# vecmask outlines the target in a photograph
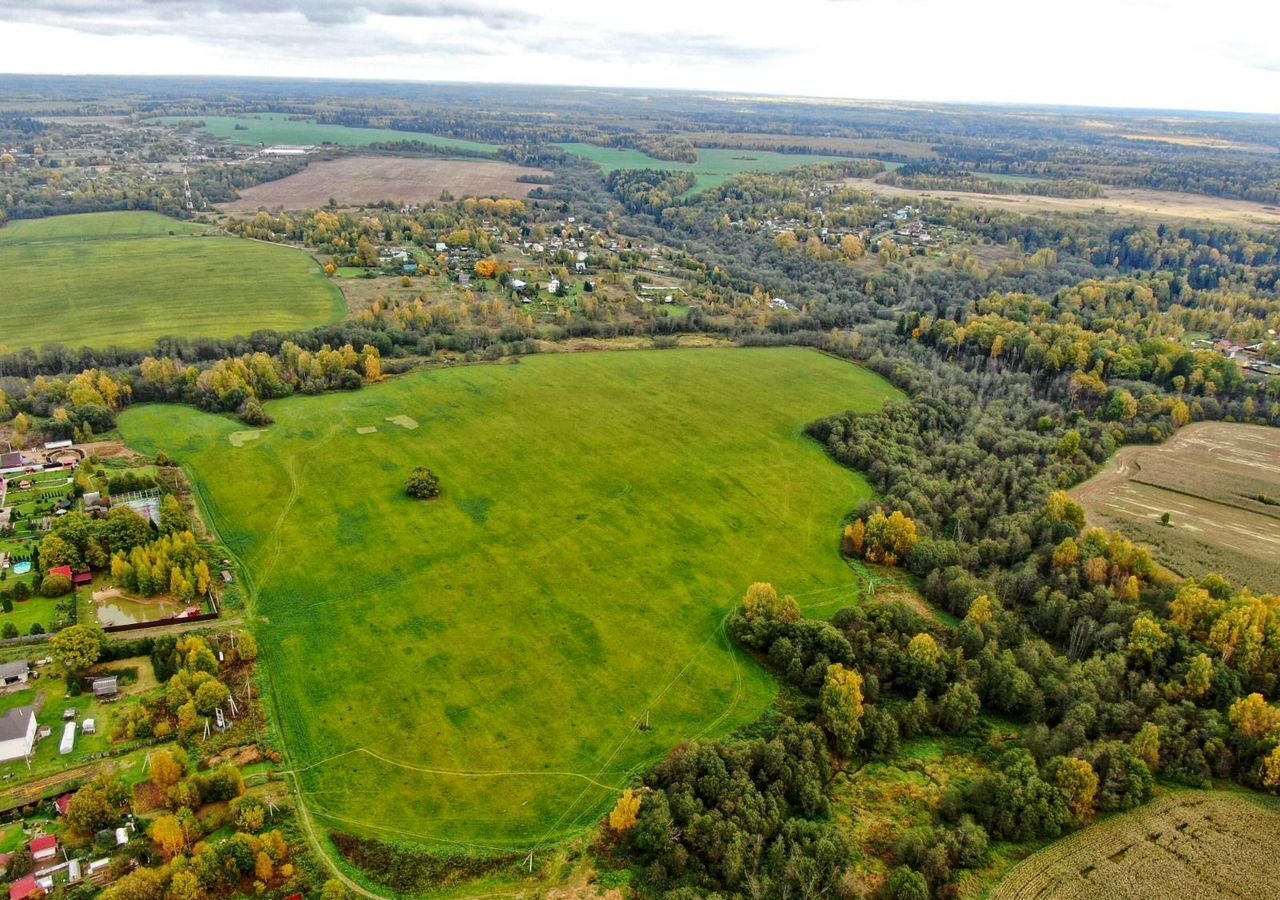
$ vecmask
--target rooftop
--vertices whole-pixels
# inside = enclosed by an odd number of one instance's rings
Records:
[[[32,706],[22,706],[5,712],[0,718],[0,741],[6,741],[26,737],[31,719],[35,716]]]

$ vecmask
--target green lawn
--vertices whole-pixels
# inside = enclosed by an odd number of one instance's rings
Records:
[[[347,309],[340,293],[307,254],[289,248],[228,237],[192,235],[205,229],[152,213],[123,212],[80,215],[13,222],[0,229],[0,345],[12,350],[45,345],[147,347],[163,335],[230,337],[265,328],[281,330],[309,327],[343,318]]]
[[[500,148],[496,145],[424,133],[375,128],[352,127],[292,119],[283,114],[265,113],[239,117],[210,116],[188,117],[163,117],[149,121],[172,125],[185,121],[198,121],[203,123],[202,129],[215,137],[241,145],[314,145],[329,144],[347,147],[360,147],[382,142],[419,141],[445,149],[456,149],[488,154],[495,154]]]
[[[770,580],[810,609],[833,610],[856,596],[855,577],[836,553],[840,518],[871,493],[863,478],[834,464],[801,430],[808,421],[847,409],[874,410],[898,392],[868,371],[805,349],[606,352],[530,357],[515,365],[472,366],[416,373],[357,393],[292,398],[267,405],[276,423],[248,438],[243,424],[169,404],[131,408],[120,419],[122,435],[138,451],[171,453],[191,476],[207,518],[240,562],[256,605],[274,709],[314,814],[326,825],[372,835],[495,847],[526,847],[564,837],[592,822],[632,777],[685,738],[723,734],[759,716],[775,691],[768,675],[730,649],[720,623],[753,580]],[[445,495],[432,503],[409,500],[402,487],[414,465],[428,465],[440,475]]]
[[[745,172],[760,172],[773,173],[804,166],[845,161],[849,158],[806,154],[786,154],[772,151],[697,148],[699,158],[697,163],[676,162],[658,159],[634,149],[606,148],[584,143],[563,143],[558,146],[571,153],[597,163],[605,173],[615,170],[640,169],[658,169],[672,171],[693,171],[698,178],[690,194],[721,185],[730,178]]]

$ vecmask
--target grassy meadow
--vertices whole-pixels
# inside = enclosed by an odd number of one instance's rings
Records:
[[[415,373],[356,393],[292,398],[267,404],[276,423],[262,430],[172,404],[132,408],[119,421],[127,442],[142,453],[166,451],[189,472],[206,516],[239,562],[259,625],[272,704],[311,811],[323,827],[385,838],[494,849],[538,847],[579,831],[603,813],[630,779],[684,739],[724,734],[759,717],[775,691],[767,674],[731,648],[721,622],[752,581],[766,580],[797,596],[807,613],[826,614],[857,598],[856,578],[836,552],[840,518],[872,492],[863,478],[831,462],[801,431],[814,418],[847,409],[872,411],[899,394],[876,374],[802,349],[604,352],[525,358],[517,364],[472,366]],[[431,502],[409,500],[402,486],[416,464],[439,473],[444,495]]]
[[[308,255],[297,250],[229,237],[200,236],[207,228],[148,212],[112,212],[15,221],[0,229],[0,346],[14,349],[58,343],[71,347],[146,347],[164,335],[230,337],[268,328],[282,330],[313,326],[342,318],[347,312],[342,296]]]
[[[822,155],[788,154],[772,151],[702,148],[697,149],[699,159],[695,164],[658,159],[638,150],[627,148],[607,148],[585,143],[564,143],[557,145],[566,151],[595,163],[606,173],[615,170],[642,169],[658,169],[672,171],[691,171],[695,173],[697,181],[689,193],[695,193],[718,186],[734,176],[748,172],[774,173],[809,165],[845,161],[849,158]]]
[[[375,143],[417,140],[445,149],[465,150],[479,153],[494,154],[500,149],[497,145],[435,135],[427,133],[336,125],[296,119],[283,114],[264,113],[255,115],[232,117],[224,116],[164,117],[150,121],[173,125],[186,121],[202,121],[201,130],[217,138],[241,145],[317,145],[328,144],[345,147],[362,147]]]

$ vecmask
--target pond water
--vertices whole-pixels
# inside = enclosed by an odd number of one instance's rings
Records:
[[[13,569],[13,573],[16,575],[23,575],[29,573],[32,568],[32,563],[28,559],[14,564]]]
[[[182,604],[166,599],[150,599],[142,600],[120,596],[116,596],[95,601],[99,623],[104,627],[153,621],[170,617],[178,614],[185,608]]]

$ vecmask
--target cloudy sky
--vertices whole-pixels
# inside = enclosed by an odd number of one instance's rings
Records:
[[[643,3],[461,0],[0,0],[0,71],[32,73],[208,74],[508,82],[678,88],[872,99],[1017,102],[1247,111],[1280,114],[1280,0],[827,0],[647,0]]]

